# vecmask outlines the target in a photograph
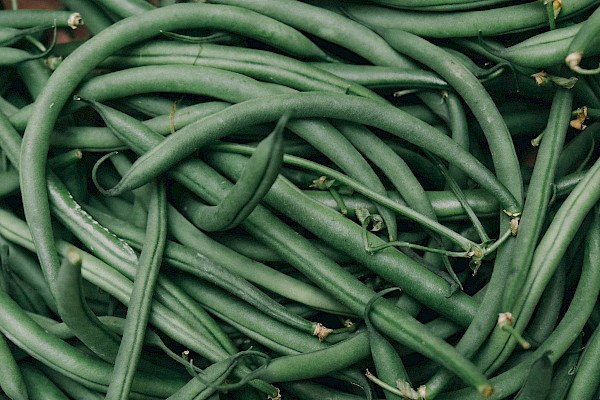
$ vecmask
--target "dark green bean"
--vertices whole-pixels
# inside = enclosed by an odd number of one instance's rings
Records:
[[[374,99],[383,102],[387,101],[371,91],[350,81],[340,78],[333,74],[324,71],[309,64],[287,56],[267,51],[233,46],[226,46],[210,44],[194,45],[183,43],[160,41],[153,41],[127,49],[123,54],[139,58],[152,57],[161,57],[168,53],[174,56],[183,56],[199,58],[229,60],[234,62],[277,67],[284,71],[288,71],[298,74],[315,82],[322,82],[326,87],[330,85],[335,86],[347,93]]]
[[[7,341],[4,335],[0,335],[0,357],[2,368],[2,373],[0,379],[0,387],[12,400],[28,400],[27,387],[20,369],[10,349]]]
[[[550,187],[554,180],[554,173],[560,152],[566,137],[573,97],[572,92],[566,89],[558,89],[555,94],[552,105],[548,126],[540,147],[528,190],[528,195],[519,224],[519,233],[515,242],[515,251],[513,257],[502,303],[503,310],[512,311],[516,297],[521,293],[535,249],[542,231],[543,224],[551,193]]]
[[[74,10],[80,12],[85,22],[86,27],[92,34],[96,34],[111,25],[112,21],[107,17],[105,12],[97,5],[93,1],[87,0],[63,0],[62,2],[67,9]]]
[[[454,142],[420,121],[409,116],[392,107],[388,109],[383,105],[355,96],[344,96],[316,93],[301,93],[292,95],[281,95],[247,101],[234,105],[224,112],[205,118],[199,123],[189,125],[179,132],[186,130],[186,134],[171,136],[162,143],[146,153],[135,162],[133,167],[117,186],[108,191],[114,195],[139,186],[152,177],[164,172],[171,165],[180,160],[209,140],[238,130],[243,126],[275,120],[290,109],[294,109],[294,117],[305,117],[322,116],[345,119],[368,124],[386,130],[418,145],[426,146],[431,152],[445,158],[461,168],[474,180],[498,196],[506,210],[519,210],[518,201],[476,160]],[[213,121],[216,125],[218,119],[218,127],[212,127]],[[210,132],[212,136],[206,136]]]
[[[323,53],[307,39],[296,31],[259,14],[236,8],[214,5],[178,4],[138,15],[113,25],[87,41],[61,63],[61,67],[50,78],[44,90],[36,101],[36,107],[39,111],[30,119],[25,137],[22,158],[23,167],[33,173],[21,175],[21,186],[25,212],[28,219],[37,221],[33,233],[43,268],[51,276],[58,267],[58,260],[54,251],[54,241],[51,236],[50,215],[44,172],[51,131],[61,109],[85,75],[104,59],[119,49],[136,42],[155,35],[162,30],[174,30],[189,27],[224,27],[266,42],[270,42],[299,56],[324,58]],[[42,133],[34,133],[38,128]]]
[[[582,353],[576,368],[576,373],[568,393],[565,399],[570,400],[580,399],[582,400],[593,399],[597,389],[594,384],[600,379],[600,370],[597,361],[600,350],[600,329],[596,328],[588,340]]]
[[[565,63],[576,73],[588,75],[600,73],[600,67],[591,70],[580,66],[581,61],[584,55],[590,55],[589,53],[591,45],[595,43],[599,32],[600,20],[600,10],[596,9],[582,24],[581,29],[575,34],[570,42],[565,59]]]
[[[59,314],[64,322],[73,329],[77,337],[100,358],[108,362],[114,362],[119,346],[119,339],[114,333],[106,328],[97,318],[87,304],[82,291],[81,262],[81,257],[75,248],[68,250],[59,270],[58,277],[58,289],[56,297],[56,301]]]
[[[311,63],[313,66],[331,73],[339,77],[366,87],[372,89],[397,89],[407,88],[448,89],[447,83],[436,74],[426,71],[411,69],[402,69],[395,67],[360,65],[336,63]]]
[[[466,11],[452,13],[451,23],[446,13],[440,12],[425,13],[417,11],[397,10],[369,5],[357,4],[343,5],[343,11],[360,22],[376,30],[380,28],[390,28],[401,29],[421,36],[442,38],[457,37],[476,37],[480,35],[490,36],[533,29],[546,26],[548,22],[545,7],[536,2],[529,2],[522,4],[511,5],[486,10]],[[592,0],[579,0],[563,4],[558,20],[567,19],[571,16],[593,6],[596,2]]]
[[[75,30],[78,26],[83,25],[83,21],[79,13],[75,12],[58,10],[34,10],[25,9],[21,10],[0,10],[0,26],[4,27],[23,28],[28,28],[45,25],[46,26],[69,27]]]
[[[339,14],[312,5],[290,0],[280,1],[270,0],[266,1],[244,0],[211,0],[209,2],[233,5],[253,10],[324,39],[352,50],[357,54],[375,64],[382,65],[392,65],[396,67],[411,67],[412,63],[393,51],[390,46],[371,30]]]
[[[167,236],[167,209],[166,190],[164,182],[158,182],[151,185],[148,216],[146,227],[146,240],[142,249],[131,294],[123,336],[115,360],[115,366],[106,398],[124,400],[128,398],[134,376],[141,353],[145,330],[148,322],[152,300],[161,264]]]
[[[376,330],[370,321],[369,314],[372,305],[383,295],[391,290],[397,290],[393,288],[378,293],[366,306],[364,319],[367,327],[369,340],[369,346],[371,350],[371,356],[373,360],[378,379],[391,386],[395,386],[398,381],[410,384],[410,381],[403,363],[400,357],[391,343]],[[384,393],[387,400],[398,400],[402,398],[396,394],[384,389]]]
[[[544,400],[548,397],[553,371],[553,365],[548,355],[544,354],[531,364],[529,373],[523,385],[515,397],[515,400]]]
[[[21,362],[21,368],[23,372],[23,377],[28,388],[28,392],[30,400],[68,400],[68,398],[47,376],[30,362]]]

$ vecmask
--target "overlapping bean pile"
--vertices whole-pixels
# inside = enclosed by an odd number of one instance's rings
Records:
[[[1,399],[388,399],[596,399],[600,391],[600,309],[597,302],[600,285],[600,166],[596,144],[600,135],[600,2],[596,0],[511,1],[507,0],[212,0],[205,2],[122,0],[63,0],[61,10],[0,10],[0,47],[0,377]],[[65,42],[71,28],[90,33]]]

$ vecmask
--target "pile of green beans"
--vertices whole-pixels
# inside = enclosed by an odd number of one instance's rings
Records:
[[[463,399],[594,399],[600,397],[600,268],[600,111],[600,0],[351,0],[156,0],[63,0],[52,10],[27,9],[26,1],[4,1],[0,10],[0,399],[342,400]]]

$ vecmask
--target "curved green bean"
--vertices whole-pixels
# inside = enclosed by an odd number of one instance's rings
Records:
[[[114,362],[119,346],[119,340],[117,336],[100,322],[88,305],[84,297],[82,287],[81,266],[82,258],[75,248],[70,248],[66,253],[58,273],[58,290],[55,297],[59,314],[64,322],[75,332],[77,337],[100,358],[110,363]]]
[[[124,330],[120,345],[115,360],[115,366],[107,393],[106,398],[124,400],[128,398],[140,356],[146,327],[149,317],[152,300],[161,264],[167,236],[167,224],[166,217],[167,211],[166,190],[164,182],[151,183],[149,206],[146,228],[146,240],[142,249],[130,298]]]
[[[324,58],[323,53],[307,39],[296,31],[259,14],[237,8],[214,5],[179,4],[161,8],[126,19],[109,27],[87,41],[61,63],[61,68],[53,73],[44,90],[37,99],[35,107],[36,111],[30,120],[23,139],[24,143],[21,159],[22,169],[26,169],[32,173],[21,174],[21,187],[26,219],[36,222],[32,231],[44,271],[55,271],[58,267],[58,260],[55,253],[54,241],[51,235],[50,214],[45,178],[45,165],[51,131],[60,111],[75,88],[88,73],[105,58],[125,46],[156,35],[162,30],[173,30],[200,26],[230,29],[267,42],[300,56]]]

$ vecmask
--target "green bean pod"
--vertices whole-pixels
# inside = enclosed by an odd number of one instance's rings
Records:
[[[590,337],[586,344],[577,366],[575,376],[568,393],[565,399],[570,400],[578,399],[585,400],[593,398],[597,390],[593,383],[600,379],[600,369],[596,361],[600,353],[600,331],[597,327]]]
[[[533,258],[533,254],[543,227],[543,219],[549,203],[551,191],[551,186],[554,180],[554,172],[566,136],[572,103],[572,92],[566,89],[559,89],[555,94],[546,132],[540,147],[528,191],[528,195],[519,224],[519,233],[515,242],[515,251],[505,289],[502,304],[503,309],[511,311],[514,306],[515,299],[521,292]]]
[[[59,314],[65,323],[74,330],[78,338],[100,358],[111,363],[115,361],[119,345],[119,338],[101,323],[89,307],[83,295],[81,278],[81,257],[75,248],[69,250],[64,258],[58,273],[58,288],[56,302]]]
[[[146,240],[142,249],[130,299],[124,331],[115,361],[115,366],[107,394],[107,399],[115,399],[124,400],[128,398],[134,376],[141,353],[145,330],[149,319],[150,309],[166,243],[167,229],[166,215],[167,211],[166,191],[164,182],[159,182],[151,185],[148,216],[146,227]]]
[[[519,210],[519,203],[495,177],[472,156],[449,138],[440,134],[432,128],[392,107],[388,107],[356,96],[343,96],[321,93],[299,93],[291,95],[281,95],[245,101],[230,107],[227,111],[210,116],[181,130],[186,130],[186,134],[171,136],[139,158],[118,185],[108,190],[110,194],[115,195],[142,185],[148,180],[166,171],[171,165],[187,156],[196,149],[211,140],[239,130],[242,123],[249,125],[276,120],[287,111],[293,110],[293,117],[323,117],[338,118],[371,125],[397,135],[417,145],[426,146],[431,152],[452,162],[473,179],[499,198],[506,210]]]
[[[343,11],[352,18],[376,30],[380,28],[392,28],[404,30],[420,36],[436,38],[490,36],[535,29],[548,25],[548,19],[545,7],[541,4],[536,2],[529,2],[521,4],[509,5],[485,10],[463,11],[453,12],[451,22],[445,12],[424,12],[404,10],[398,10],[366,4],[349,4],[343,6]],[[571,16],[594,6],[595,0],[579,0],[563,4],[558,20],[567,19]]]
[[[373,326],[368,315],[371,307],[380,297],[390,290],[395,290],[395,287],[386,291],[382,291],[375,296],[369,302],[365,308],[365,314],[364,319],[367,326],[371,356],[374,363],[378,378],[389,385],[395,386],[397,381],[401,381],[410,384],[410,381],[403,363],[396,350],[387,339],[380,334]],[[391,391],[383,390],[387,400],[399,400],[402,398]]]
[[[254,208],[260,201],[278,175],[283,155],[283,143],[282,136],[284,128],[288,118],[281,118],[271,135],[261,142],[254,154],[250,159],[244,174],[232,189],[229,195],[220,203],[214,206],[203,206],[197,212],[197,216],[195,220],[203,230],[208,231],[227,230],[239,224]],[[144,125],[123,113],[94,101],[89,101],[101,115],[109,127],[118,137],[122,137],[119,131],[128,127],[128,129],[144,129]],[[147,136],[157,136],[147,127],[147,132],[142,133]]]
[[[50,78],[45,88],[36,101],[40,121],[34,123],[35,117],[29,121],[29,132],[24,137],[25,145],[21,160],[24,168],[32,172],[21,176],[21,185],[25,211],[28,219],[37,221],[33,233],[44,270],[51,271],[58,269],[58,260],[55,254],[54,240],[51,236],[50,215],[45,179],[45,165],[51,131],[60,111],[75,88],[92,69],[108,56],[128,45],[153,36],[163,30],[174,30],[189,27],[226,27],[260,40],[271,42],[277,37],[275,45],[301,56],[321,58],[326,58],[322,52],[307,39],[296,31],[261,15],[237,8],[213,5],[185,4],[169,6],[135,16],[113,25],[90,39],[75,52],[61,63],[61,67]],[[44,133],[37,134],[32,132],[34,124]]]
[[[335,212],[326,208],[322,209],[311,202],[298,198],[299,193],[298,189],[288,188],[289,184],[283,182],[281,177],[276,182],[266,198],[268,202],[319,236],[336,246],[341,246],[335,241],[343,238],[344,245],[340,247],[349,252],[359,260],[363,258],[365,265],[373,267],[374,264],[383,265],[376,262],[377,258],[381,262],[393,253],[399,256],[401,253],[394,249],[389,248],[373,255],[364,252],[362,241],[361,227],[345,218],[338,217]],[[287,241],[268,236],[257,226],[255,221],[249,219],[244,224],[245,229],[252,229],[252,233],[262,240],[266,240],[280,252],[288,257],[292,256],[291,246],[295,246],[293,258],[299,259],[299,249],[305,249],[306,253],[302,255],[303,258],[310,257],[313,261],[295,262],[296,267],[309,276],[327,286],[331,283],[339,284],[339,289],[332,293],[339,297],[344,296],[344,303],[351,309],[362,309],[371,296],[363,302],[354,296],[362,297],[368,295],[363,285],[356,285],[354,278],[348,277],[337,268],[333,268],[334,263],[328,263],[327,270],[319,268],[317,276],[315,266],[321,264],[323,260],[317,262],[315,251],[306,249],[307,244],[300,241],[290,242],[289,235]],[[409,346],[432,357],[439,357],[429,352],[433,349],[442,349],[446,345],[438,344],[423,348],[422,344],[426,337],[432,339],[422,334],[418,343],[388,325],[387,317],[377,320],[379,314],[373,309],[373,322],[384,333],[395,339],[405,343]],[[396,323],[402,320],[405,327],[415,322],[407,314],[396,315]],[[485,384],[477,385],[482,393],[489,393],[489,388]],[[341,229],[356,229],[353,233],[341,234]],[[389,274],[386,279],[395,280],[402,271],[397,270],[393,279]],[[444,302],[461,297],[459,293],[455,293],[450,299],[445,298]],[[308,271],[301,266],[306,262],[311,266],[312,270]],[[386,272],[382,270],[376,271],[382,276],[387,276]],[[412,291],[410,285],[401,284],[408,291]],[[463,357],[455,354],[451,359],[456,360]],[[324,273],[333,275],[324,282],[325,277]],[[272,222],[268,227],[271,231],[275,228]],[[415,332],[420,330],[420,326],[414,326]],[[421,280],[415,285],[422,285],[425,280]],[[233,167],[231,157],[227,164]],[[326,224],[319,223],[324,220],[330,221]],[[355,243],[349,244],[348,239],[352,239]],[[236,161],[238,172],[240,164]],[[418,294],[413,291],[414,296],[418,298]],[[423,267],[414,268],[415,272]],[[264,213],[261,213],[260,217],[265,218]],[[401,310],[394,308],[394,313]],[[423,291],[427,292],[430,296],[432,291]],[[376,241],[374,236],[370,241]],[[260,216],[257,212],[256,219]],[[387,313],[387,309],[381,312]]]
[[[290,0],[280,1],[270,0],[266,1],[244,0],[210,0],[210,2],[238,6],[253,10],[304,31],[352,50],[372,63],[380,65],[393,65],[397,67],[408,67],[413,66],[411,62],[399,54],[394,52],[392,48],[373,31],[354,21],[337,13],[305,3]]]
[[[35,10],[23,9],[21,10],[0,10],[0,26],[5,27],[9,27],[23,29],[42,26],[46,26],[69,27],[74,29],[84,24],[80,14],[76,12],[57,10]]]
[[[600,10],[596,9],[586,20],[579,31],[574,36],[569,45],[565,62],[570,69],[579,74],[596,74],[600,73],[600,67],[590,70],[584,68],[580,66],[581,61],[593,42],[595,41],[600,31]]]
[[[68,398],[47,376],[30,362],[22,362],[21,367],[23,372],[23,376],[27,385],[30,399],[35,400],[41,400],[45,399],[50,400],[68,400]]]
[[[223,288],[232,294],[258,307],[265,313],[304,332],[311,334],[318,334],[318,324],[312,323],[289,312],[279,304],[237,275],[229,271],[219,264],[212,261],[207,257],[197,252],[198,249],[183,246],[171,241],[167,241],[165,249],[165,262],[178,269],[189,273]],[[91,213],[103,223],[137,248],[141,247],[144,243],[143,235],[135,227],[127,226],[126,222],[113,218],[98,211],[90,209]],[[322,339],[326,338],[326,332],[322,333]]]
[[[26,36],[36,33],[40,31],[52,28],[53,25],[42,25],[24,29],[20,29],[8,27],[4,26],[0,27],[0,46],[9,46],[17,42],[22,39]]]
[[[4,335],[0,335],[0,358],[3,372],[0,378],[0,387],[11,399],[18,400],[27,400],[28,398],[26,384],[20,369],[8,345],[8,343]]]

